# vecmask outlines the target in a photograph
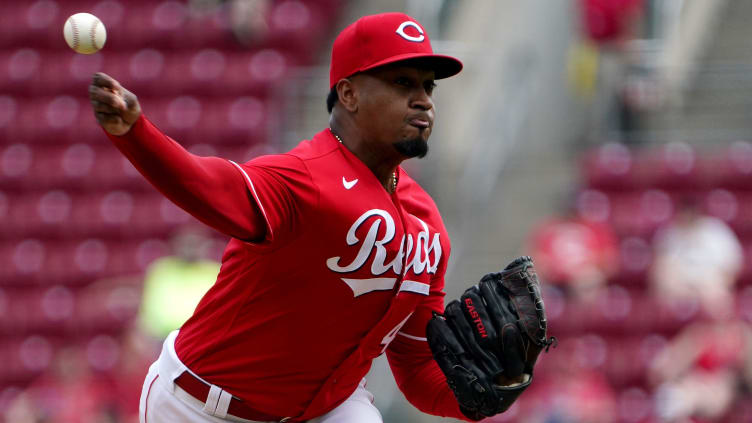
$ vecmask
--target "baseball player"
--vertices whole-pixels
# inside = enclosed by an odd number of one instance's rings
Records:
[[[166,339],[160,357],[150,368],[143,387],[140,409],[141,422],[260,422],[379,423],[383,421],[363,380],[373,359],[386,352],[399,388],[418,409],[437,415],[476,420],[505,410],[517,397],[503,392],[522,392],[533,376],[529,357],[519,357],[520,371],[497,368],[478,367],[470,349],[477,347],[467,337],[495,338],[493,315],[476,303],[461,329],[472,326],[458,341],[456,316],[444,311],[444,279],[450,248],[448,235],[432,198],[399,166],[404,159],[425,156],[434,120],[433,81],[459,73],[463,65],[455,58],[434,54],[426,31],[415,19],[398,12],[363,17],[343,30],[334,42],[330,67],[329,127],[285,154],[258,157],[246,163],[192,155],[156,128],[142,113],[136,96],[106,74],[95,74],[89,92],[96,118],[114,144],[160,192],[201,221],[232,237],[224,253],[218,279],[199,304],[190,320]],[[492,354],[503,355],[498,338]],[[505,332],[526,340],[517,330]],[[534,323],[546,322],[539,313]]]

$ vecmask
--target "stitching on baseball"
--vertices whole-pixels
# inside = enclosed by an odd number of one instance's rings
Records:
[[[100,49],[99,48],[99,47],[96,43],[96,29],[98,25],[100,23],[99,19],[96,19],[90,29],[90,39],[92,47],[96,50]]]
[[[74,18],[72,17],[68,19],[71,24],[73,40],[73,48],[74,50],[78,50],[79,44],[79,32],[78,27]]]

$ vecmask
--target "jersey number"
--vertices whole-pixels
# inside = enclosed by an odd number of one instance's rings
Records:
[[[399,331],[407,321],[413,313],[410,313],[407,317],[393,328],[383,339],[381,343],[383,347],[379,355],[383,354],[388,346],[394,339]]]

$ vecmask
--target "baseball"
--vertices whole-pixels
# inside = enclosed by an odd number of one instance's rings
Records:
[[[63,32],[65,40],[71,49],[78,53],[87,54],[91,54],[96,52],[104,46],[106,39],[106,30],[103,23],[94,15],[87,13],[76,13],[68,18],[64,25]]]

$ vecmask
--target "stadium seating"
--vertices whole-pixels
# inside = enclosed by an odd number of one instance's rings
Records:
[[[650,362],[683,327],[706,317],[698,301],[654,298],[648,287],[649,275],[653,258],[652,243],[655,234],[673,218],[679,203],[688,197],[696,199],[702,211],[727,223],[742,241],[745,255],[744,267],[736,286],[736,311],[745,321],[752,322],[752,175],[752,142],[737,141],[723,147],[698,149],[685,143],[669,143],[657,146],[636,148],[617,143],[605,143],[581,154],[581,188],[574,199],[577,212],[583,219],[608,224],[619,238],[619,271],[609,279],[604,292],[589,304],[580,303],[566,295],[566,290],[558,287],[543,287],[549,316],[551,333],[560,339],[560,350],[541,359],[540,375],[550,367],[574,365],[603,372],[617,392],[618,421],[653,421],[655,388],[647,379]]]
[[[295,68],[313,62],[334,26],[341,0],[285,0],[272,2],[267,15],[268,33],[249,44],[238,43],[230,28],[228,4],[211,13],[192,10],[184,0],[35,0],[0,3],[0,363],[0,417],[11,396],[50,366],[56,350],[72,343],[85,348],[91,369],[106,373],[117,361],[121,333],[135,315],[140,301],[140,284],[114,282],[125,276],[138,280],[151,261],[170,252],[166,241],[172,230],[194,220],[155,191],[107,139],[94,120],[85,90],[94,71],[108,72],[137,94],[149,119],[196,155],[217,155],[240,162],[275,151],[278,144],[272,137],[278,122],[280,89]],[[107,47],[94,55],[74,54],[65,44],[61,31],[67,15],[87,10],[100,18],[107,27]],[[217,237],[220,246],[226,238]]]

